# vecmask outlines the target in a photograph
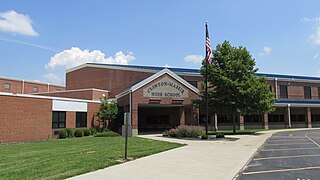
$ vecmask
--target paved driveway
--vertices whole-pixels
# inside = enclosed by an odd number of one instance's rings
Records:
[[[237,179],[241,180],[248,180],[281,179],[300,180],[304,179],[307,180],[320,179],[320,130],[310,130],[306,131],[298,131],[280,132],[273,134],[271,138],[262,146]]]

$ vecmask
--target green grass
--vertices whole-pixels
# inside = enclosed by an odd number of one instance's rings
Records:
[[[20,144],[0,145],[0,179],[62,179],[92,171],[120,163],[116,161],[124,157],[124,137],[115,137],[99,138],[87,137],[85,138],[77,138],[65,139],[42,142],[37,142]],[[179,147],[184,145],[179,144],[134,137],[129,139],[128,144],[128,157],[137,158]]]

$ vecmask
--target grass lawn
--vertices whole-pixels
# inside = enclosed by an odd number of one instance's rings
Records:
[[[0,179],[61,179],[81,174],[99,169],[120,163],[116,161],[124,157],[124,137],[88,137],[86,138],[76,138],[57,140],[42,142],[36,142],[20,144],[0,145]],[[179,144],[134,137],[129,139],[128,144],[128,157],[137,158],[179,147],[184,145]]]

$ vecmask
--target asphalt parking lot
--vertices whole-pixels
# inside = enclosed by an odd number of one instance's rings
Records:
[[[305,130],[301,131],[295,131],[279,132],[272,135],[257,152],[241,173],[239,173],[237,179],[240,180],[268,180],[272,179],[283,180],[320,180],[320,130]]]

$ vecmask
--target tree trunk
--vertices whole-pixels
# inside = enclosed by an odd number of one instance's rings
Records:
[[[236,113],[233,113],[233,134],[236,134]]]

